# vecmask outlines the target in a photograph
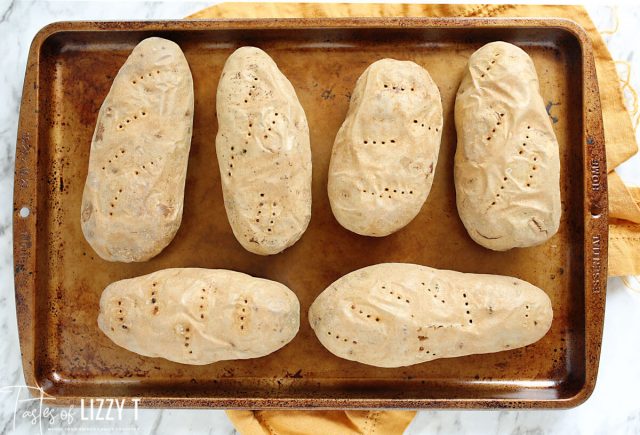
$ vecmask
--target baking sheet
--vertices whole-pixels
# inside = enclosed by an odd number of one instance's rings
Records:
[[[229,20],[164,22],[56,23],[42,30],[33,42],[26,73],[17,148],[14,206],[14,246],[16,293],[21,346],[27,383],[40,386],[60,404],[78,403],[80,397],[141,397],[140,406],[185,407],[320,407],[324,408],[523,407],[569,407],[584,402],[594,387],[601,339],[606,279],[606,174],[600,106],[590,45],[583,31],[570,21],[549,19],[378,19]],[[525,348],[499,353],[438,360],[404,368],[382,369],[340,359],[322,347],[308,324],[306,313],[314,298],[333,281],[354,269],[382,262],[411,262],[444,269],[516,276],[544,289],[553,301],[554,319],[550,332],[540,341]],[[133,264],[110,263],[99,258],[83,238],[79,216],[90,145],[98,110],[117,72],[135,45],[146,36],[165,36],[181,45],[193,73],[196,99],[193,137],[187,177],[183,223],[173,242],[150,262]],[[469,55],[486,42],[504,40],[520,45],[533,58],[560,147],[562,215],[559,233],[539,247],[495,253],[473,243],[456,213],[453,168],[456,141],[452,104]],[[246,252],[233,237],[224,209],[214,142],[216,133],[215,90],[225,59],[236,47],[252,44],[266,50],[293,84],[309,121],[313,159],[313,206],[311,223],[300,241],[280,255],[263,257]],[[283,349],[259,359],[190,366],[140,356],[115,346],[97,327],[98,302],[103,288],[111,282],[170,267],[227,268],[282,282],[295,292],[301,301],[301,327],[298,336]],[[426,67],[441,91],[444,113],[442,143],[432,191],[420,214],[404,229],[383,239],[362,237],[343,229],[332,216],[325,187],[332,142],[345,116],[356,79],[371,62],[384,57],[412,60]]]

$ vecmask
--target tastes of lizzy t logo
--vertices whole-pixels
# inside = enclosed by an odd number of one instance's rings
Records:
[[[46,396],[42,387],[20,386],[6,386],[0,388],[0,395],[10,394],[14,396],[14,407],[13,430],[23,420],[27,421],[33,426],[38,426],[41,435],[46,431],[77,430],[83,430],[87,428],[71,426],[75,423],[81,422],[122,421],[123,411],[126,405],[133,407],[133,420],[138,421],[138,404],[141,399],[133,398],[128,405],[126,399],[101,398],[81,399],[79,409],[72,406],[65,408],[47,407],[45,402],[55,402],[55,397]]]

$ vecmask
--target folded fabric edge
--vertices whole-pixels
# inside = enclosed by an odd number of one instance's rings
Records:
[[[388,434],[392,435],[401,434],[415,417],[416,411],[374,410],[283,410],[252,411],[227,410],[227,415],[234,426],[242,435],[306,434],[319,433],[330,435]]]
[[[637,248],[640,244],[640,225],[631,224],[627,221],[621,221],[614,219],[610,222],[609,231],[609,259],[608,264],[609,272],[609,276],[623,276],[636,275],[640,274],[640,253]]]
[[[640,207],[636,198],[634,198],[634,192],[637,196],[640,189],[636,188],[634,190],[625,184],[617,172],[613,171],[608,176],[609,211],[610,218],[614,218],[623,219],[635,223],[640,223]]]

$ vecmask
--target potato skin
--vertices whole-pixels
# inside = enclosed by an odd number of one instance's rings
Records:
[[[299,328],[299,301],[293,292],[280,283],[228,270],[189,268],[178,268],[161,270],[144,276],[118,281],[106,287],[101,296],[98,323],[101,330],[116,344],[128,350],[144,356],[159,357],[183,364],[202,365],[224,360],[256,358],[272,353],[285,345],[294,338]]]
[[[543,243],[558,231],[561,212],[559,147],[540,92],[537,74],[531,58],[520,48],[504,42],[494,42],[481,47],[470,58],[467,72],[458,90],[455,106],[455,120],[458,138],[454,170],[457,205],[460,217],[472,239],[486,248],[501,251],[517,247],[528,247]]]
[[[355,86],[347,116],[336,137],[332,152],[328,180],[328,193],[333,213],[340,224],[347,229],[361,235],[381,237],[399,230],[415,218],[426,200],[430,191],[437,162],[443,123],[442,105],[439,90],[426,70],[413,62],[390,59],[382,59],[370,65],[359,78]]]
[[[234,235],[244,248],[253,253],[263,255],[277,254],[298,241],[306,229],[311,218],[311,188],[312,170],[309,131],[305,114],[292,85],[280,71],[274,61],[263,51],[254,47],[241,47],[228,57],[222,72],[217,91],[217,112],[219,128],[216,139],[216,150],[221,176],[225,207]]]
[[[401,367],[438,359],[513,349],[534,343],[544,336],[551,326],[553,314],[550,300],[544,291],[520,279],[505,276],[469,274],[404,263],[383,263],[354,271],[338,279],[319,295],[309,309],[309,321],[321,343],[332,353],[342,358],[380,367]]]
[[[88,172],[83,194],[81,212],[81,226],[85,238],[100,257],[109,261],[134,262],[146,261],[159,253],[171,242],[181,223],[183,209],[184,189],[192,131],[194,97],[192,77],[188,64],[180,48],[169,40],[152,37],[144,40],[137,45],[114,79],[112,86],[100,109],[90,151]]]

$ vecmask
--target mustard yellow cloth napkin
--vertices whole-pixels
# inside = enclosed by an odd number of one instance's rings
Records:
[[[529,5],[452,5],[386,4],[252,3],[224,3],[203,10],[188,17],[194,19],[221,18],[285,18],[308,17],[381,17],[422,16],[445,17],[449,16],[482,17],[558,17],[571,19],[581,25],[588,33],[592,39],[602,107],[608,166],[608,171],[613,171],[619,165],[637,152],[637,145],[630,117],[625,107],[616,68],[605,44],[585,9],[579,6]],[[415,416],[415,411],[227,411],[228,416],[242,435],[344,434],[401,434]],[[640,274],[640,188],[626,186],[615,172],[609,172],[610,225],[609,256],[609,275],[614,276]]]
[[[227,411],[227,415],[240,434],[245,435],[339,435],[373,434],[386,435],[401,434],[414,418],[416,411],[307,411],[276,410],[272,411]]]

